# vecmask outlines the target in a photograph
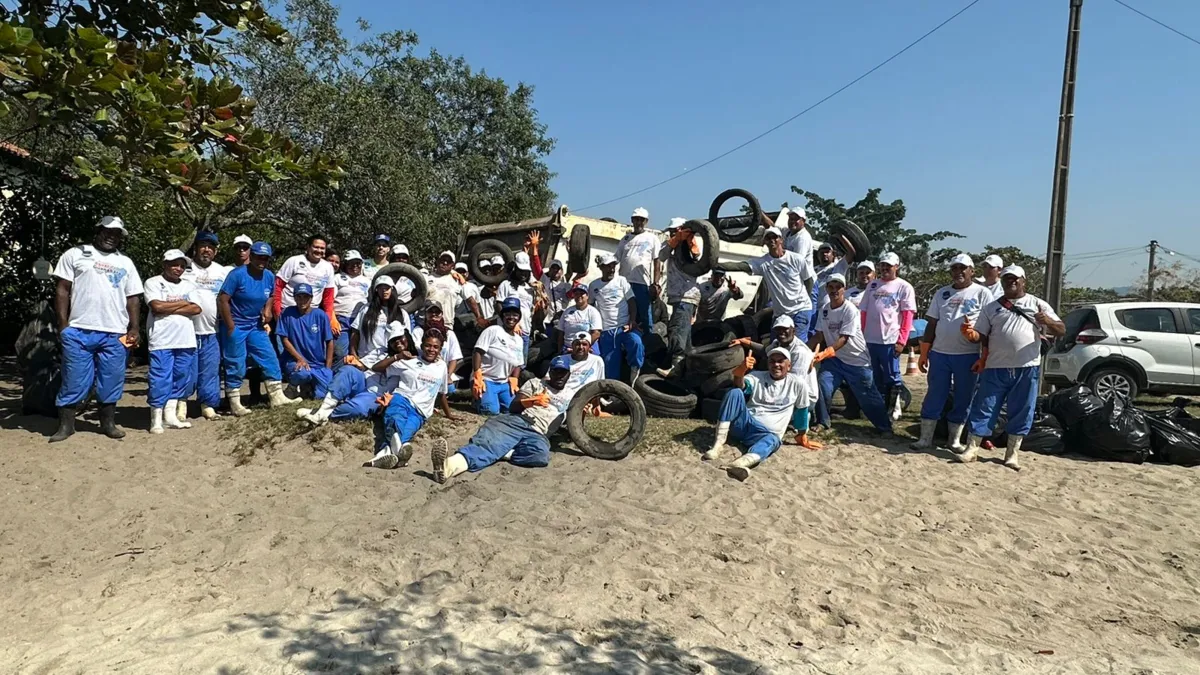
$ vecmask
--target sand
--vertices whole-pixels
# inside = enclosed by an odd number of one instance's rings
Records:
[[[5,411],[0,432],[0,671],[8,673],[1002,673],[1200,673],[1200,531],[1200,473],[1185,468],[1110,464],[1028,455],[1020,475],[993,461],[958,466],[945,453],[911,453],[905,439],[875,440],[865,434],[812,453],[786,447],[742,485],[699,459],[695,445],[712,438],[709,430],[679,423],[625,460],[611,463],[559,452],[544,471],[498,466],[441,487],[428,480],[428,435],[409,468],[388,472],[362,469],[364,438],[333,430],[301,435],[238,460],[232,438],[253,418],[206,423],[158,437],[146,434],[145,377],[134,377],[118,414],[130,433],[122,443],[101,438],[85,419],[72,440],[49,447],[50,420],[22,418],[11,381],[0,390]],[[439,431],[461,441],[478,421],[470,418]]]

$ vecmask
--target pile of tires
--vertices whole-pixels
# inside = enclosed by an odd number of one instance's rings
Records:
[[[691,417],[695,411],[698,403],[697,396],[678,381],[665,379],[655,374],[647,374],[639,377],[634,383],[634,390],[640,398],[647,415],[653,417],[682,419]]]

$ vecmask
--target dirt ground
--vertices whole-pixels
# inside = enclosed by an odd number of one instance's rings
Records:
[[[359,468],[370,452],[366,423],[309,432],[285,411],[266,411],[156,436],[148,435],[144,372],[134,372],[118,413],[129,435],[120,443],[100,437],[85,417],[76,436],[61,445],[46,445],[53,420],[19,417],[19,391],[10,378],[0,387],[0,617],[0,671],[19,673],[975,673],[1200,673],[1200,480],[1195,469],[1114,464],[1028,455],[1019,474],[1002,467],[995,456],[974,465],[953,464],[946,452],[912,452],[909,437],[879,438],[857,425],[841,424],[820,453],[785,446],[743,485],[697,457],[713,436],[701,423],[653,421],[646,444],[622,462],[593,461],[562,445],[544,471],[498,466],[439,487],[428,478],[430,437],[462,442],[479,422],[472,416],[426,429],[410,467],[389,472]]]

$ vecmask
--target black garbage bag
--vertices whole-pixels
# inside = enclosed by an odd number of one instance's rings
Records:
[[[1150,452],[1151,436],[1149,423],[1143,412],[1118,400],[1114,399],[1084,418],[1079,425],[1078,445],[1071,448],[1088,456],[1103,460],[1141,464],[1146,460]]]
[[[1104,407],[1104,401],[1093,394],[1089,388],[1083,385],[1077,385],[1072,387],[1054,392],[1045,398],[1041,405],[1042,411],[1057,418],[1064,430],[1068,432],[1068,436],[1077,430],[1081,422],[1088,416]]]
[[[1155,459],[1172,464],[1189,467],[1200,466],[1200,434],[1195,433],[1180,425],[1174,417],[1174,409],[1157,413],[1147,413],[1146,417],[1151,431],[1151,450]]]
[[[1049,414],[1040,412],[1035,414],[1032,428],[1030,432],[1025,438],[1022,445],[1022,449],[1031,451],[1046,455],[1060,455],[1066,451],[1066,446],[1064,440],[1064,431],[1057,417]]]
[[[1169,413],[1168,418],[1185,429],[1194,433],[1200,434],[1200,419],[1193,416],[1186,411],[1185,407],[1190,401],[1181,397],[1176,399],[1175,407],[1163,412]]]

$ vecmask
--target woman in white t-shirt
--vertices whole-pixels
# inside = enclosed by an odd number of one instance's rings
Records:
[[[151,408],[150,434],[162,434],[165,427],[176,429],[190,428],[191,424],[177,418],[177,403],[189,396],[196,383],[196,337],[193,317],[204,311],[197,301],[197,288],[195,284],[182,278],[186,265],[186,256],[176,248],[165,252],[162,263],[162,274],[148,279],[144,286],[145,299],[149,307],[148,339],[149,343],[148,402]]]
[[[406,329],[411,326],[408,314],[399,307],[399,301],[394,282],[389,276],[381,275],[374,280],[368,302],[351,321],[352,331],[347,362],[353,357],[365,367],[369,368],[386,354],[388,325],[394,320],[402,323]]]
[[[475,344],[473,356],[472,394],[477,403],[479,413],[485,415],[496,415],[508,411],[518,387],[518,375],[524,363],[523,341],[518,329],[522,314],[522,302],[513,296],[503,301],[500,308],[500,324],[486,328]]]
[[[389,380],[394,382],[392,388],[381,397],[386,442],[381,444],[374,458],[363,466],[388,469],[406,465],[412,454],[411,440],[434,412],[435,403],[439,398],[444,399],[448,384],[447,363],[440,358],[443,347],[439,332],[431,329],[424,335],[417,358],[402,359],[388,356],[387,372]]]
[[[560,352],[565,353],[569,350],[570,344],[567,340],[567,336],[573,336],[580,332],[587,332],[590,336],[592,353],[599,354],[599,341],[603,324],[603,319],[598,309],[590,305],[589,291],[586,285],[576,285],[567,292],[567,296],[574,304],[564,309],[558,323],[557,336]]]
[[[449,374],[450,383],[447,393],[455,391],[454,385],[455,373],[462,359],[463,355],[459,341],[454,331],[448,326],[442,309],[439,305],[428,302],[417,321],[418,326],[412,330],[414,344],[422,345],[424,335],[428,332],[436,332],[442,340],[441,358],[446,363]],[[448,405],[443,401],[443,411],[450,417]]]

